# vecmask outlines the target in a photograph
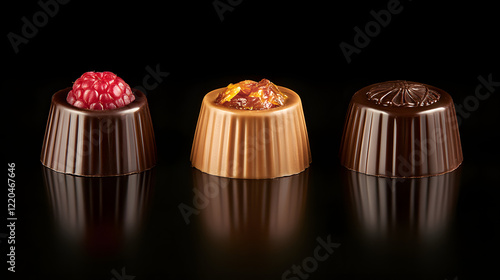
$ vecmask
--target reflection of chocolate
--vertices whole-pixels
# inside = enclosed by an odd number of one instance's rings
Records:
[[[294,260],[287,259],[301,246],[301,237],[307,227],[304,226],[305,206],[308,183],[308,170],[296,175],[274,179],[233,179],[209,175],[193,168],[193,175],[195,191],[193,200],[198,204],[200,223],[202,228],[200,236],[204,249],[202,264],[207,268],[208,274],[217,275],[226,275],[242,273],[246,275],[259,273],[265,271],[270,274],[274,269],[280,276],[284,268]]]
[[[422,178],[389,178],[370,176],[342,168],[342,174],[351,224],[351,232],[350,236],[356,249],[352,249],[352,253],[359,259],[360,268],[371,272],[388,270],[395,272],[430,274],[435,275],[454,268],[454,252],[450,245],[450,233],[458,196],[460,169],[442,175]]]
[[[460,139],[454,105],[451,96],[443,90],[435,87],[418,83],[405,81],[389,81],[368,86],[361,89],[354,94],[349,105],[340,150],[340,158],[341,164],[351,170],[371,175],[390,177],[421,177],[437,175],[452,171],[460,165],[463,159]]]
[[[215,176],[194,170],[194,185],[199,194],[203,194],[206,200],[206,207],[200,212],[207,229],[215,238],[224,239],[228,238],[281,241],[294,232],[302,219],[305,206],[308,172],[303,172],[297,175],[273,179],[233,179]]]
[[[349,201],[351,205],[351,210],[360,230],[364,235],[372,237],[385,237],[389,234],[399,232],[415,234],[418,238],[428,238],[440,233],[448,226],[454,210],[458,194],[459,170],[442,175],[422,178],[386,178],[367,175],[343,169],[343,176],[347,183]]]
[[[123,176],[99,177],[83,177],[65,174],[43,167],[45,182],[56,223],[60,228],[62,235],[76,247],[84,247],[84,251],[93,255],[112,255],[122,250],[123,245],[135,238],[146,210],[151,191],[154,174],[154,169],[145,172]]]
[[[154,134],[147,100],[144,94],[139,91],[133,91],[136,98],[132,103],[120,108],[109,110],[98,110],[80,109],[69,104],[66,100],[67,93],[72,88],[67,88],[54,94],[48,119],[41,155],[42,164],[56,171],[70,174],[90,176],[99,176],[122,175],[141,172],[151,168],[156,164],[156,150]]]

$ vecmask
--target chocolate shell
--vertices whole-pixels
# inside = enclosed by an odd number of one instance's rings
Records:
[[[260,179],[273,178],[292,175],[303,171],[309,166],[311,159],[307,130],[300,98],[296,93],[289,89],[282,87],[278,87],[288,98],[283,106],[264,110],[240,110],[226,107],[215,104],[215,99],[225,88],[215,89],[204,96],[194,137],[191,154],[191,162],[194,167],[208,174],[231,178],[254,179]]]
[[[59,172],[76,175],[89,176],[114,176],[141,172],[153,167],[156,162],[156,148],[153,128],[146,96],[138,90],[133,90],[136,98],[132,103],[120,108],[109,110],[93,110],[77,108],[67,103],[66,97],[71,87],[57,92],[53,96],[45,133],[41,156],[42,165]]]
[[[419,83],[404,81],[390,81],[367,86],[355,93],[350,103],[346,119],[340,150],[340,156],[341,164],[351,170],[371,175],[390,177],[421,177],[437,175],[452,171],[460,165],[463,159],[460,138],[454,105],[451,96],[445,91],[435,87]]]

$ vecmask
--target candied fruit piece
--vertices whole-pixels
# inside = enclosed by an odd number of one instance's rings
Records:
[[[260,110],[278,107],[284,105],[287,96],[278,89],[278,87],[267,79],[263,79],[259,82],[249,80],[245,80],[235,84],[229,84],[224,92],[221,92],[218,96],[215,101],[216,104],[235,109],[254,110]]]

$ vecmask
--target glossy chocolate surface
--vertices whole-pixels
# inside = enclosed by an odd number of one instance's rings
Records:
[[[456,169],[463,161],[460,139],[453,101],[450,95],[439,88],[419,83],[403,81],[390,81],[365,87],[354,94],[350,103],[346,119],[340,152],[341,164],[350,169],[371,175],[391,177],[421,177],[442,174]]]
[[[156,148],[153,128],[146,97],[141,91],[133,91],[136,97],[135,101],[121,108],[100,111],[77,108],[67,103],[66,97],[70,87],[54,94],[49,115],[42,149],[41,160],[44,165],[56,171],[70,174],[88,176],[111,176],[135,173],[152,168],[156,162]]]
[[[299,95],[291,90],[284,87],[279,87],[280,91],[288,96],[287,100],[283,106],[262,110],[238,110],[218,105],[214,102],[224,88],[214,90],[205,95],[200,111],[191,152],[191,162],[194,167],[208,174],[232,178],[251,179],[266,179],[292,175],[302,172],[309,166],[311,159],[307,129],[301,101]]]

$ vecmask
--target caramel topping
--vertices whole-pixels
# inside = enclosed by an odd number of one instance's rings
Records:
[[[229,108],[249,110],[260,110],[278,107],[284,105],[287,96],[278,89],[278,87],[267,79],[262,79],[259,83],[249,80],[245,80],[235,84],[229,84],[224,92],[220,93],[216,99],[215,103]]]

